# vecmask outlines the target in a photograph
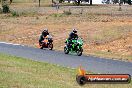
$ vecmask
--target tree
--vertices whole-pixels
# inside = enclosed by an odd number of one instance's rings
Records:
[[[92,0],[90,0],[90,5],[92,5]]]
[[[10,5],[12,2],[12,0],[10,0]]]
[[[66,0],[68,1],[69,4],[71,2],[69,1],[74,1],[76,5],[80,5],[82,1],[84,1],[89,2],[90,1],[90,6],[91,4],[92,6],[92,0]],[[61,3],[65,0],[59,0],[60,4]]]
[[[59,0],[59,4],[60,3],[64,2],[64,0]]]
[[[78,4],[76,5],[81,5],[79,4],[83,1],[89,2],[90,1],[90,5],[92,5],[92,0],[74,0],[76,1],[74,2]]]
[[[6,0],[1,0],[3,11],[3,13],[7,13],[11,10],[9,10],[8,1]]]
[[[132,4],[131,1],[132,0],[112,0],[113,4],[119,3],[120,6],[122,4],[125,3],[123,4],[128,3],[130,6]]]
[[[131,5],[132,4],[131,0],[128,0],[128,4]]]
[[[40,0],[39,1],[39,8],[40,6]]]
[[[77,5],[80,5],[81,0],[77,0]]]

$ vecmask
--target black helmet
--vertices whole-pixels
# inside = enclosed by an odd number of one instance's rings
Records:
[[[44,35],[48,33],[48,29],[44,29],[42,33],[42,35]]]
[[[43,32],[47,32],[48,34],[48,29],[46,27],[43,31]]]
[[[77,33],[77,29],[73,29],[72,33],[73,31],[73,33]]]

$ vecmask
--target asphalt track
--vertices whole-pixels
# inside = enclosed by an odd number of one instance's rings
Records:
[[[54,51],[47,50],[43,50],[35,48],[24,46],[17,44],[12,44],[0,42],[0,53],[4,53],[20,57],[28,58],[36,61],[48,62],[49,63],[55,64],[66,67],[74,68],[78,68],[80,65],[85,69],[92,72],[97,73],[105,73],[103,74],[107,73],[120,74],[128,74],[132,75],[132,63],[130,62],[126,62],[114,60],[108,59],[99,58],[91,56],[87,56],[83,55],[82,56],[70,55],[72,54],[68,55],[64,54],[64,52]]]

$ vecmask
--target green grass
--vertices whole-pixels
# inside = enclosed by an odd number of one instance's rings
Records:
[[[53,65],[46,63],[39,62],[26,59],[18,57],[11,56],[2,54],[0,54],[0,88],[89,88],[110,88],[129,88],[132,86],[132,82],[131,84],[96,84],[87,84],[83,86],[80,87],[76,82],[75,78],[77,73],[77,70]]]
[[[13,0],[14,3],[30,3],[35,2],[39,2],[39,0],[17,0]],[[51,3],[53,1],[51,0],[40,0],[42,2],[47,3]]]
[[[13,17],[26,16],[24,17],[29,16],[36,16],[34,15],[38,12],[32,11],[33,12],[28,12],[24,11],[26,12],[22,11],[24,12],[15,11],[11,11],[11,16],[9,17]]]
[[[27,88],[32,87],[36,88],[37,87],[42,87],[49,88],[47,87],[61,88],[65,88],[65,85],[67,85],[67,87],[71,87],[71,86],[70,82],[74,83],[75,80],[76,70],[69,69],[61,67],[59,67],[55,65],[53,65],[46,63],[37,62],[21,58],[0,54],[0,87],[10,87],[8,88],[14,87]]]

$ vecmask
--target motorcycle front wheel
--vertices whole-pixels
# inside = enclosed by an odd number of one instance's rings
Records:
[[[81,49],[77,51],[77,55],[80,56],[82,55],[83,49]]]
[[[67,47],[65,45],[64,49],[64,53],[67,54],[69,53],[69,51]]]

